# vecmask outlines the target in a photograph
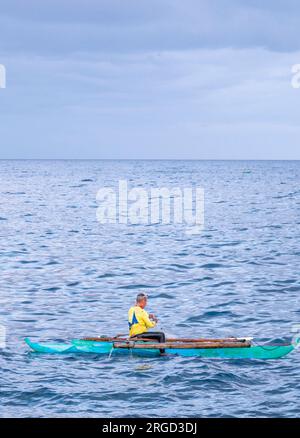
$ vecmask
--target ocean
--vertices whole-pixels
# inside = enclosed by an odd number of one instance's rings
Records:
[[[0,164],[0,324],[6,332],[6,347],[0,349],[0,417],[298,417],[300,412],[299,351],[294,352],[285,358],[271,361],[230,360],[172,357],[150,358],[84,355],[46,355],[31,353],[23,341],[26,336],[36,340],[65,340],[86,336],[127,334],[127,312],[139,291],[149,293],[148,309],[159,317],[158,328],[173,336],[202,337],[253,336],[256,343],[276,343],[290,341],[296,329],[300,331],[299,278],[300,244],[300,163],[296,161],[132,161],[97,160],[77,161],[2,160]],[[139,224],[99,223],[96,214],[99,203],[95,198],[100,188],[117,186],[119,180],[127,180],[129,187],[202,187],[205,193],[204,226],[200,233],[188,234],[184,224]]]

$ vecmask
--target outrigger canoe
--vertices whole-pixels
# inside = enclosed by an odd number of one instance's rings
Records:
[[[177,355],[187,357],[218,358],[231,359],[277,359],[285,356],[297,348],[297,343],[284,345],[252,345],[252,338],[201,339],[167,339],[165,343],[157,343],[152,340],[147,340],[129,339],[118,337],[110,338],[105,337],[76,339],[63,343],[38,343],[26,338],[25,342],[34,352],[51,354],[84,353],[89,353],[106,355],[119,354],[134,354],[142,356],[160,356],[163,348],[165,355]]]

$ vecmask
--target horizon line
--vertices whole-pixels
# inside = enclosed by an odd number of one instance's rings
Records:
[[[0,156],[0,161],[300,161],[300,158],[291,159],[281,158],[261,158],[257,159],[253,158],[1,158]]]

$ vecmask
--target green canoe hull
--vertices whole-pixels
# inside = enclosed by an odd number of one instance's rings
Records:
[[[275,346],[265,345],[263,346],[253,346],[246,348],[204,348],[178,349],[174,348],[165,350],[166,354],[188,357],[217,358],[230,359],[277,359],[285,356],[296,348],[292,345],[285,345]],[[80,353],[101,354],[125,355],[132,354],[142,356],[160,356],[159,350],[155,349],[135,349],[113,348],[112,342],[101,342],[78,340],[73,340],[67,343],[35,343],[26,338],[25,341],[32,350],[39,353],[56,354]]]

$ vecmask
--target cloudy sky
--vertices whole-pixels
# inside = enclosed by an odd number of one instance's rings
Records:
[[[0,158],[137,158],[212,159],[300,159],[300,90],[291,87],[292,65],[300,63],[300,2],[295,0],[184,0],[10,0],[1,2],[0,29],[0,63],[6,67],[6,89],[0,89]]]

